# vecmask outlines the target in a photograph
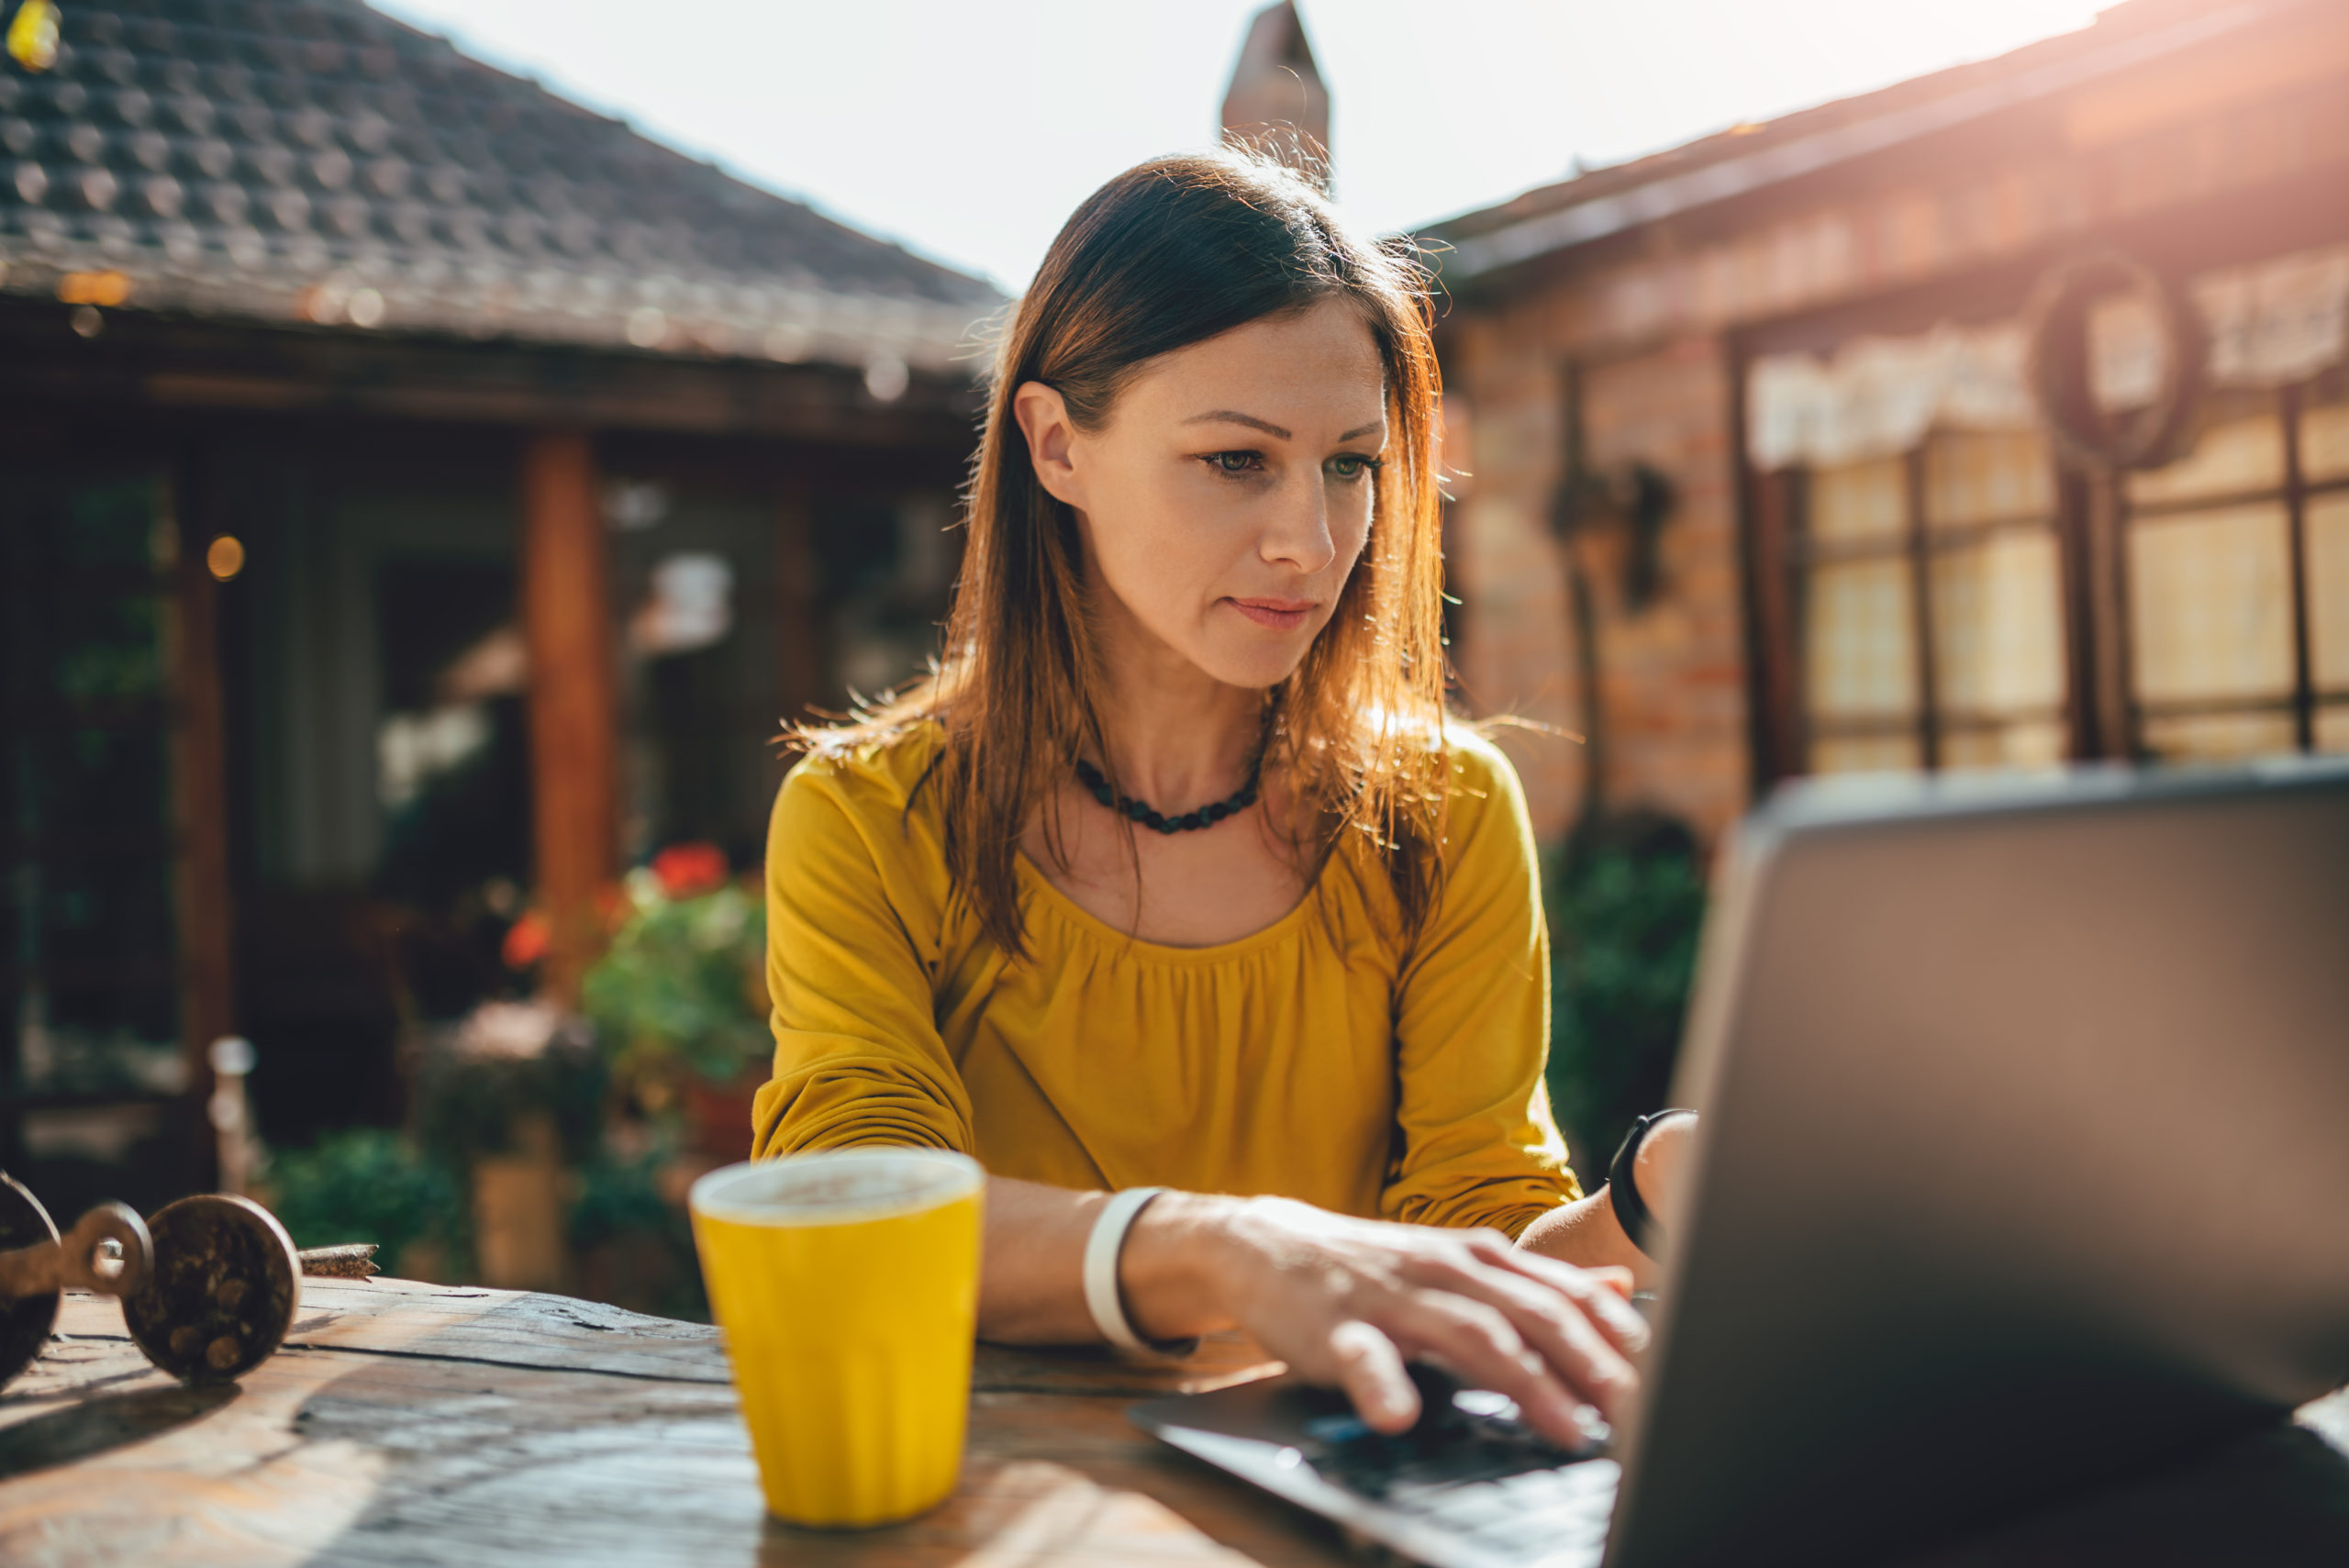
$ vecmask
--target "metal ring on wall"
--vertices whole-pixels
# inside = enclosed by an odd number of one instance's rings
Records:
[[[2121,252],[2106,250],[2081,255],[2051,267],[2035,287],[2025,311],[2028,337],[2027,382],[2040,416],[2060,453],[2076,463],[2108,472],[2161,467],[2182,455],[2199,412],[2207,382],[2209,338],[2200,316],[2176,287],[2149,266]],[[2162,380],[2151,405],[2113,413],[2099,406],[2094,395],[2089,350],[2088,311],[2096,302],[2116,293],[2134,294],[2150,301],[2163,338]]]

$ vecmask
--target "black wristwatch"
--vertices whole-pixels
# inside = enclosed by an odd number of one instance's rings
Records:
[[[1611,1161],[1608,1174],[1611,1206],[1620,1224],[1635,1247],[1653,1258],[1662,1241],[1662,1229],[1637,1186],[1634,1172],[1637,1155],[1653,1128],[1667,1118],[1698,1114],[1687,1107],[1667,1107],[1635,1119]]]

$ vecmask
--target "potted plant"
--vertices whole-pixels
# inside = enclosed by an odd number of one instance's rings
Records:
[[[625,880],[623,916],[607,951],[584,980],[583,1001],[617,1083],[651,1112],[683,1109],[694,1144],[709,1156],[747,1159],[751,1145],[751,1100],[765,1076],[771,1051],[764,978],[765,913],[756,890],[730,878],[723,853],[711,844],[687,844],[666,849]]]
[[[541,1002],[488,1001],[454,1021],[421,1030],[413,1069],[417,1143],[429,1159],[463,1175],[472,1195],[471,1233],[477,1265],[484,1282],[510,1289],[560,1289],[565,1284],[564,1218],[575,1188],[574,1173],[597,1147],[605,1092],[603,1068],[584,1023]]]

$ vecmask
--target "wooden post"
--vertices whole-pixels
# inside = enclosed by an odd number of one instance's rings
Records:
[[[832,695],[826,654],[829,639],[814,550],[812,509],[807,481],[795,474],[782,484],[776,509],[776,653],[780,666],[778,686],[784,710],[780,717],[785,723],[802,723],[813,717],[810,710]]]
[[[1807,740],[1801,721],[1799,629],[1790,580],[1793,571],[1792,538],[1805,502],[1798,490],[1803,475],[1799,469],[1764,473],[1747,470],[1746,493],[1751,519],[1744,562],[1751,627],[1747,646],[1753,663],[1749,687],[1754,706],[1751,728],[1755,762],[1752,783],[1757,795],[1780,780],[1808,772]]]
[[[551,929],[543,987],[551,1001],[566,1009],[577,1006],[581,978],[601,948],[598,898],[615,880],[617,854],[616,679],[607,554],[593,450],[584,431],[542,432],[529,440],[522,458],[521,606],[528,658],[536,889]]]
[[[209,1047],[234,1028],[233,957],[224,695],[219,664],[218,586],[206,564],[210,538],[226,530],[217,467],[183,456],[161,496],[175,550],[172,571],[171,658],[179,717],[173,737],[175,814],[183,847],[175,886],[184,1058],[188,1065],[191,1100],[199,1107],[207,1102],[212,1078]],[[192,1179],[201,1186],[216,1184],[217,1145],[206,1138],[192,1151]]]
[[[2094,542],[2094,480],[2076,466],[2065,462],[2057,466],[2057,537],[2059,541],[2066,675],[2067,759],[2076,762],[2096,760],[2110,754],[2104,737],[2104,701],[2099,677],[2099,617],[2097,565],[2099,555]]]
[[[1925,509],[1926,484],[1925,452],[1922,446],[1912,447],[1904,456],[1904,496],[1918,711],[1918,734],[1920,765],[1926,773],[1942,769],[1942,716],[1931,574],[1932,558]]]
[[[2307,497],[2301,439],[2301,388],[2290,385],[2280,392],[2279,409],[2286,443],[2288,554],[2294,673],[2292,697],[2295,749],[2303,754],[2314,751],[2315,686],[2310,641],[2311,593],[2308,567]]]
[[[2087,555],[2091,575],[2096,728],[2101,757],[2133,761],[2139,749],[2132,693],[2132,634],[2129,623],[2128,521],[2121,475],[2106,470],[2094,474],[2089,483]]]

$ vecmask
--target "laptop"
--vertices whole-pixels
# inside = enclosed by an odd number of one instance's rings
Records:
[[[2137,1471],[2349,1383],[2349,762],[2299,760],[2236,770],[1823,781],[1784,789],[1745,822],[1731,844],[1708,923],[1674,1100],[1704,1112],[1667,1233],[1642,1391],[1623,1428],[1584,1452],[1556,1451],[1524,1429],[1508,1402],[1419,1370],[1432,1414],[1399,1439],[1368,1432],[1336,1395],[1281,1378],[1137,1406],[1136,1423],[1178,1448],[1435,1568],[1509,1568],[1854,1562],[1928,1542]]]

